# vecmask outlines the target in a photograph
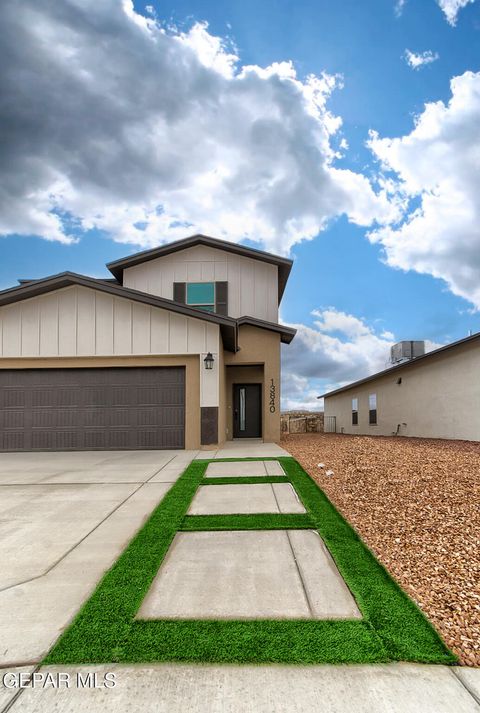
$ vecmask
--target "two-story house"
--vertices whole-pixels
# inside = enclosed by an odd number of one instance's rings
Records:
[[[68,272],[36,280],[21,280],[19,286],[0,292],[0,450],[171,449],[207,447],[235,438],[262,438],[267,441],[280,440],[280,345],[291,341],[296,331],[278,324],[278,307],[293,263],[288,259],[201,235],[197,235],[108,263],[112,278],[98,279]]]

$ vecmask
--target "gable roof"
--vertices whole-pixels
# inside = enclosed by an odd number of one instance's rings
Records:
[[[198,234],[148,250],[144,251],[107,263],[107,267],[117,280],[122,283],[124,269],[198,245],[202,245],[272,264],[278,266],[278,302],[280,303],[293,264],[292,260],[259,250],[203,235]]]
[[[260,320],[247,316],[237,319],[202,310],[167,299],[122,286],[116,282],[108,279],[94,278],[71,272],[64,272],[58,274],[39,279],[23,281],[20,285],[0,291],[0,307],[35,297],[73,285],[77,285],[97,290],[114,296],[121,297],[145,304],[174,312],[200,320],[218,324],[222,335],[223,343],[226,349],[233,352],[238,350],[237,338],[238,334],[238,327],[244,324],[250,324],[257,327],[280,333],[282,343],[290,343],[295,335],[296,330],[285,326]]]
[[[383,370],[374,374],[363,378],[345,386],[318,396],[317,399],[330,397],[357,387],[363,384],[377,379],[381,377],[415,365],[446,351],[453,350],[460,346],[469,342],[473,342],[480,339],[480,332],[473,334],[451,343],[399,364]]]

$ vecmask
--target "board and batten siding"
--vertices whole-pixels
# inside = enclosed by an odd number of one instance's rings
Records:
[[[104,293],[95,289],[72,285],[44,295],[0,307],[0,357],[55,357],[150,355],[177,354],[204,354],[209,351],[218,355],[219,347],[219,329],[218,325]]]
[[[213,282],[224,281],[228,282],[228,314],[232,317],[250,316],[272,322],[278,322],[278,267],[274,265],[206,246],[196,246],[125,269],[123,275],[124,286],[173,300],[173,282]]]

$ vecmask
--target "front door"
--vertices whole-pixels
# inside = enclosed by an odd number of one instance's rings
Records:
[[[233,391],[234,416],[233,421],[233,438],[261,438],[261,397],[262,389],[261,384],[233,384]]]

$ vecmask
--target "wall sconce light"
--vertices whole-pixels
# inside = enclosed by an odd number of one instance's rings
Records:
[[[211,352],[208,352],[204,360],[205,369],[210,370],[213,368],[214,358]]]

